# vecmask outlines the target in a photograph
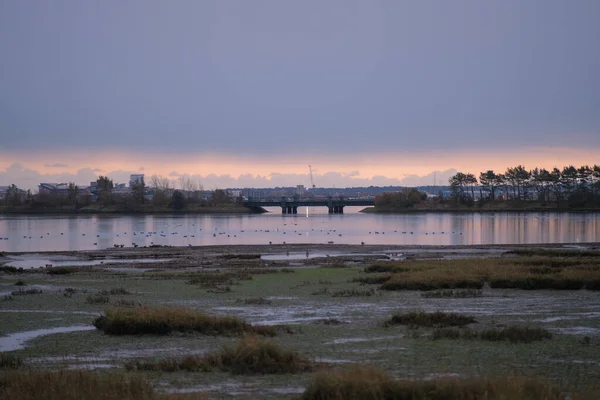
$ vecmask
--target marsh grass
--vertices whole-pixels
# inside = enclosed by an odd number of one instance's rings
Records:
[[[27,270],[24,270],[22,267],[18,268],[13,266],[7,265],[2,265],[4,266],[0,266],[0,272],[2,272],[10,274],[21,274],[27,272]]]
[[[174,332],[194,332],[209,335],[224,335],[257,334],[267,336],[276,336],[276,328],[269,326],[253,326],[239,318],[232,316],[215,316],[183,308],[169,307],[150,308],[142,306],[134,308],[113,308],[106,310],[105,315],[101,316],[94,320],[94,326],[108,334],[115,335],[130,335],[149,334],[164,335]]]
[[[549,340],[552,338],[552,333],[545,329],[538,327],[534,328],[515,325],[512,325],[507,327],[486,329],[481,331],[476,331],[468,329],[442,328],[434,330],[432,334],[432,339],[436,340],[443,339],[457,339],[474,340],[497,341],[508,341],[514,343],[529,343],[534,341]]]
[[[311,377],[301,398],[303,400],[345,400],[349,399],[372,400],[406,399],[415,400],[483,399],[490,400],[532,400],[543,399],[548,400],[585,399],[576,395],[568,395],[552,386],[547,380],[541,378],[519,377],[504,377],[442,378],[426,380],[396,380],[382,370],[372,367],[357,366],[338,370],[323,370],[316,373]]]
[[[249,298],[244,300],[244,304],[251,305],[268,305],[272,303],[272,301],[267,299],[263,297],[257,297],[253,298]]]
[[[390,278],[382,283],[380,288],[384,290],[420,290],[481,289],[486,282],[493,288],[510,288],[530,290],[543,289],[566,290],[600,290],[600,259],[589,258],[578,260],[568,259],[532,258],[523,257],[519,258],[496,258],[452,260],[427,260],[394,262],[386,263],[388,269],[393,270],[393,264],[402,264],[405,271],[392,273]]]
[[[462,290],[458,289],[449,289],[447,290],[426,291],[421,293],[421,296],[425,298],[473,298],[480,297],[484,294],[482,290],[470,289],[466,289]]]
[[[92,294],[87,296],[86,299],[86,303],[91,304],[106,304],[110,302],[110,298],[100,292],[101,293]]]
[[[16,296],[29,295],[41,294],[42,292],[42,290],[38,288],[31,288],[29,289],[21,289],[14,291],[11,292],[12,296]]]
[[[0,375],[0,400],[30,399],[35,400],[112,400],[116,399],[125,400],[199,400],[208,398],[206,394],[198,393],[182,395],[176,394],[159,394],[154,391],[151,384],[143,376],[123,373],[103,373],[88,371],[62,370],[55,372],[28,371],[8,371]]]
[[[384,321],[383,326],[406,325],[414,327],[433,327],[438,328],[442,327],[463,326],[477,322],[473,317],[455,313],[433,312],[431,313],[419,311],[415,311],[411,312],[394,314],[390,319]]]
[[[592,250],[561,249],[535,249],[517,249],[506,252],[508,254],[513,254],[521,256],[530,256],[563,257],[593,257],[597,258],[600,257],[600,251]]]
[[[74,267],[51,267],[45,268],[45,272],[48,274],[53,275],[66,275],[73,274],[77,272],[91,271],[91,267],[78,267],[72,266]]]
[[[126,370],[138,370],[171,372],[182,371],[196,372],[223,371],[239,375],[256,374],[281,374],[305,372],[314,370],[317,364],[300,355],[295,351],[282,348],[279,344],[268,340],[263,340],[249,336],[239,340],[235,346],[225,346],[219,351],[199,356],[187,356],[180,358],[155,361],[131,361],[125,364]]]
[[[0,369],[16,369],[20,368],[23,364],[23,360],[19,357],[12,354],[0,352]]]
[[[113,288],[109,290],[104,290],[99,292],[99,294],[107,296],[110,295],[129,295],[133,294],[124,288]]]
[[[390,274],[385,274],[381,275],[373,275],[361,276],[355,277],[350,280],[351,283],[359,283],[362,285],[371,285],[382,284],[386,282],[390,279],[392,275]]]
[[[332,297],[367,297],[374,296],[376,293],[374,289],[367,289],[363,290],[357,289],[342,289],[331,292],[330,293]]]

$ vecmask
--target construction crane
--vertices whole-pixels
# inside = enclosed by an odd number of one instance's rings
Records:
[[[315,186],[313,176],[312,169],[311,165],[309,165],[309,169],[310,175],[311,184],[313,191],[315,188]]]

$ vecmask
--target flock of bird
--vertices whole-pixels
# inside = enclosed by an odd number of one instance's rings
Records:
[[[315,240],[319,236],[327,237],[334,236],[343,237],[344,233],[340,232],[336,229],[297,229],[298,223],[283,223],[282,227],[277,227],[273,229],[260,229],[246,230],[242,229],[236,232],[221,231],[217,228],[212,228],[208,231],[201,228],[196,228],[194,223],[191,228],[186,229],[183,224],[169,225],[167,231],[154,231],[108,232],[101,235],[97,234],[92,246],[98,246],[99,239],[112,239],[114,248],[132,247],[136,248],[140,246],[139,242],[142,246],[155,245],[167,243],[174,244],[181,244],[182,240],[160,240],[159,238],[175,237],[189,240],[187,244],[191,246],[190,239],[203,236],[215,238],[219,237],[236,238],[246,233],[265,234],[271,236],[268,244],[279,243],[286,244],[286,241],[274,241],[280,235],[283,240],[283,235],[306,236],[312,236]],[[455,234],[462,235],[462,232],[450,232],[442,231],[422,232],[393,230],[387,232],[388,234],[413,235],[436,235]],[[40,239],[50,238],[56,235],[65,237],[65,232],[46,232]],[[368,235],[385,235],[386,231],[373,231],[368,231]],[[38,237],[24,235],[21,239],[32,240]],[[10,236],[0,237],[0,240],[9,240]],[[334,244],[334,240],[327,240],[327,244]],[[86,233],[80,233],[80,237],[86,237]],[[127,243],[125,238],[131,238]],[[365,241],[359,242],[364,245]]]

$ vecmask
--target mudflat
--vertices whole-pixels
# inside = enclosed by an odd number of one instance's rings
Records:
[[[592,393],[600,390],[600,247],[599,243],[563,245],[432,246],[290,245],[120,248],[93,251],[3,254],[0,259],[0,355],[20,360],[16,371],[32,369],[46,371],[73,369],[107,373],[143,375],[157,392],[189,392],[210,398],[296,398],[301,396],[316,370],[332,371],[355,365],[372,365],[399,379],[434,379],[498,376],[535,376],[568,393]],[[282,358],[272,357],[270,365],[242,365],[236,354],[261,345],[273,354],[282,349]]]

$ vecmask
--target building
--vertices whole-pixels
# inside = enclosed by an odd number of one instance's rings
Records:
[[[136,183],[144,181],[144,174],[131,174],[130,177],[129,186],[131,189],[134,185]]]

